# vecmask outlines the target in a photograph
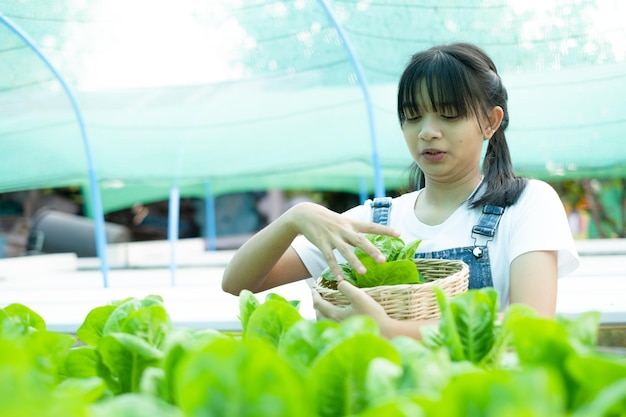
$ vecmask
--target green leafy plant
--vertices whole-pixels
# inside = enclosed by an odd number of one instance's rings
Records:
[[[131,298],[93,309],[87,316],[77,331],[77,336],[83,344],[70,352],[67,369],[69,376],[81,377],[90,376],[100,376],[106,383],[109,390],[114,394],[139,392],[141,380],[144,370],[157,364],[163,359],[163,353],[160,348],[172,326],[170,319],[164,307],[162,298],[158,296],[149,296],[142,299]]]
[[[348,263],[339,263],[344,279],[356,286],[362,288],[384,285],[411,284],[423,284],[424,280],[413,261],[417,249],[422,240],[417,240],[407,245],[401,238],[383,235],[367,234],[368,240],[381,251],[386,258],[386,262],[378,263],[360,248],[355,248],[355,254],[366,268],[367,272],[361,275]],[[321,275],[321,285],[329,288],[336,289],[336,277],[328,267]]]
[[[44,319],[25,305],[13,304],[0,309],[0,416],[5,417],[39,416],[100,417],[136,416],[167,417],[191,417],[211,415],[261,416],[344,417],[395,416],[468,417],[616,417],[626,415],[626,357],[598,349],[596,345],[600,315],[593,311],[574,318],[545,318],[523,305],[511,305],[503,316],[498,313],[495,289],[487,288],[448,298],[440,291],[437,295],[442,317],[438,324],[424,329],[422,342],[408,337],[383,338],[375,321],[367,316],[353,316],[339,323],[325,320],[305,320],[298,311],[299,303],[271,293],[262,302],[249,292],[240,294],[241,333],[224,333],[211,329],[173,328],[160,297],[130,298],[92,309],[75,336],[47,331]]]

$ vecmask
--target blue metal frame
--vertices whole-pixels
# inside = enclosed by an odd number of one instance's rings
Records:
[[[205,185],[205,235],[207,243],[207,251],[214,251],[217,249],[216,244],[216,223],[215,204],[215,200],[212,189],[211,183],[208,181]]]
[[[174,185],[170,190],[168,209],[168,238],[170,245],[170,265],[169,263],[171,281],[171,285],[175,286],[176,278],[175,280],[177,263],[176,260],[176,248],[179,235],[179,225],[180,203],[180,192],[178,186]]]
[[[363,94],[366,106],[372,149],[372,161],[374,169],[374,191],[375,197],[381,197],[385,196],[385,189],[378,148],[378,140],[373,112],[373,107],[369,91],[367,80],[356,54],[347,36],[331,9],[326,0],[318,0],[323,9],[337,31],[342,41],[354,69]]]
[[[80,130],[85,152],[88,168],[89,193],[93,214],[95,229],[96,248],[98,256],[100,260],[100,268],[102,273],[104,288],[108,287],[108,264],[106,252],[106,240],[104,216],[99,186],[91,150],[90,142],[88,138],[85,126],[78,104],[73,94],[63,78],[52,64],[39,49],[31,38],[22,30],[0,12],[0,21],[28,45],[50,70],[61,86],[69,99],[75,114]]]

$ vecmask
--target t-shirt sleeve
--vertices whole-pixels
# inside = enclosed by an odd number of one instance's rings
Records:
[[[328,266],[326,261],[319,249],[315,246],[307,239],[302,235],[300,235],[293,241],[291,246],[296,252],[313,278],[318,278],[321,274]],[[357,206],[341,214],[356,220],[367,221],[370,213],[369,200],[363,205]],[[335,250],[335,256],[339,262],[345,262],[345,259]]]
[[[510,261],[525,253],[533,251],[556,251],[558,258],[558,276],[562,277],[574,271],[579,265],[579,258],[563,205],[556,191],[547,183],[537,180],[530,180],[528,185],[517,204],[509,209],[515,210],[515,214],[512,218],[513,225],[508,229],[512,232],[509,237],[510,241]]]

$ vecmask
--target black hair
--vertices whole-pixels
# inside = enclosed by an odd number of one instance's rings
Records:
[[[480,207],[487,204],[505,207],[512,205],[516,202],[526,185],[525,179],[515,175],[504,131],[508,125],[509,119],[507,104],[508,95],[493,61],[483,50],[473,44],[463,43],[456,43],[447,45],[437,46],[413,55],[399,81],[397,110],[401,126],[407,119],[406,113],[419,113],[418,106],[428,99],[431,108],[436,112],[438,106],[445,105],[447,109],[453,110],[461,117],[473,117],[486,116],[493,107],[500,106],[504,113],[502,122],[489,141],[482,167],[484,178],[482,189],[470,203],[472,207]],[[414,162],[411,167],[410,184],[411,189],[417,189],[424,186],[424,176],[418,165]]]

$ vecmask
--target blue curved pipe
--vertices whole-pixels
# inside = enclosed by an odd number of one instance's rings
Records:
[[[374,193],[376,197],[383,197],[385,194],[385,189],[378,148],[378,141],[373,112],[373,107],[369,91],[368,83],[362,68],[354,50],[348,38],[339,22],[337,20],[326,0],[318,0],[323,9],[337,31],[347,52],[355,72],[365,100],[372,148],[372,161],[374,169]]]
[[[176,286],[176,268],[177,264],[176,257],[176,250],[179,234],[180,199],[180,191],[178,185],[173,185],[170,190],[168,209],[168,238],[170,245],[170,265],[169,265],[171,281],[171,286]]]
[[[212,185],[210,181],[205,182],[205,235],[207,243],[206,249],[209,251],[213,251],[217,250],[216,243],[216,225],[215,202],[215,197],[212,190]]]
[[[101,198],[90,145],[83,118],[76,100],[69,87],[60,74],[48,59],[44,55],[29,36],[16,25],[9,20],[4,14],[0,13],[0,21],[28,45],[49,69],[62,87],[70,101],[79,125],[85,151],[88,168],[88,178],[90,189],[90,202],[92,207],[94,220],[96,241],[96,248],[98,256],[100,260],[100,268],[102,273],[104,288],[108,287],[108,265],[106,253],[106,240],[104,216],[102,206]]]

